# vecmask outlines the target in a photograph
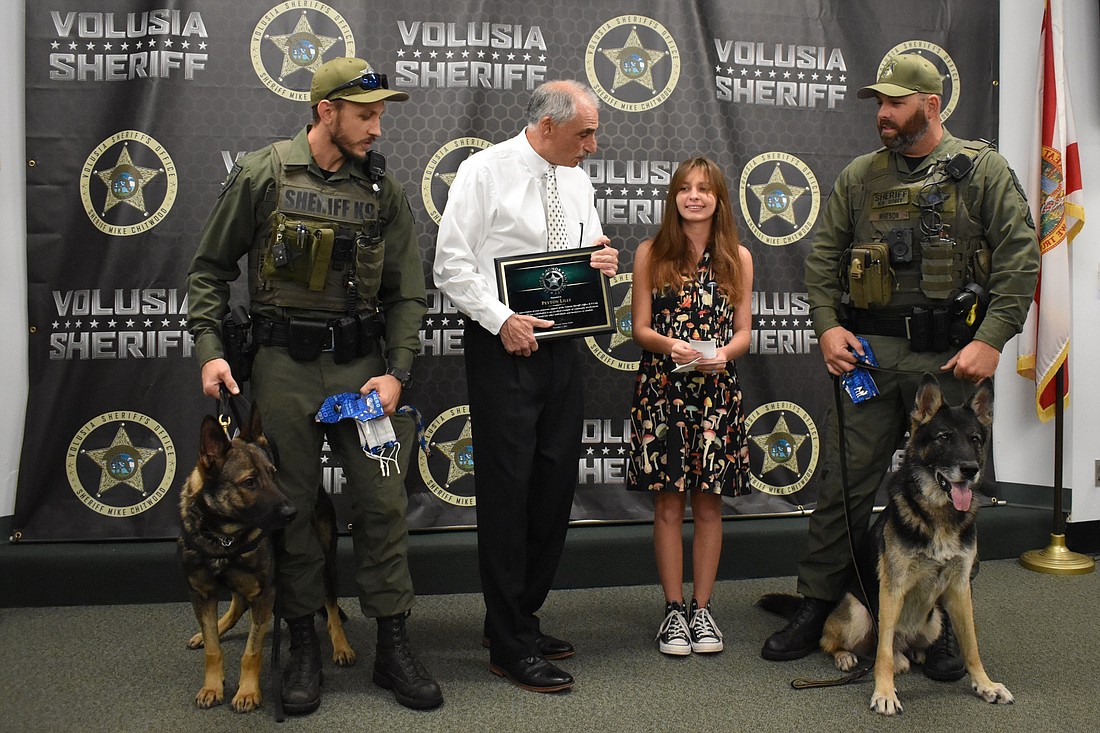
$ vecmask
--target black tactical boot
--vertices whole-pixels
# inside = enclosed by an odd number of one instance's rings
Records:
[[[290,654],[283,673],[281,693],[283,706],[285,713],[299,715],[311,713],[319,707],[321,695],[321,685],[323,677],[320,648],[312,614],[293,619],[287,619],[290,635]]]
[[[761,655],[764,659],[775,661],[787,661],[804,657],[819,648],[820,639],[824,623],[835,604],[830,601],[806,597],[802,601],[796,613],[785,627],[768,638],[762,648]]]
[[[404,706],[415,709],[429,709],[437,707],[444,702],[438,683],[430,678],[429,674],[412,652],[406,629],[407,612],[399,615],[377,618],[378,634],[373,676],[374,683],[383,688],[392,690],[397,701]]]
[[[965,664],[961,654],[960,648],[947,614],[942,612],[943,624],[940,635],[927,650],[923,668],[925,675],[929,678],[937,681],[952,682],[959,680],[966,674]]]

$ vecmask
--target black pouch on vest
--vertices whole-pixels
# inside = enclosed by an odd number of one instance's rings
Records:
[[[319,356],[324,347],[329,334],[329,326],[323,321],[300,320],[292,317],[289,321],[287,346],[289,355],[297,361],[313,361]]]
[[[942,352],[950,349],[950,331],[951,313],[947,306],[937,306],[932,309],[932,321],[933,325],[932,332],[932,351],[937,352]]]
[[[359,313],[358,316],[360,333],[359,350],[359,356],[366,356],[374,350],[384,335],[384,323],[382,317],[378,314]]]
[[[343,364],[360,355],[359,351],[360,335],[358,318],[354,316],[344,316],[334,322],[332,327],[333,333],[333,356],[335,364]]]
[[[915,308],[909,322],[910,350],[915,353],[926,352],[942,352],[948,350],[950,343],[950,313],[947,307],[938,306],[929,308],[919,307]]]
[[[240,304],[232,308],[225,316],[222,323],[222,334],[225,358],[235,379],[239,382],[249,381],[254,358],[259,343],[253,336],[253,324],[246,310]]]
[[[931,309],[918,307],[913,310],[909,323],[909,330],[910,350],[915,353],[932,351],[932,330],[933,326]]]

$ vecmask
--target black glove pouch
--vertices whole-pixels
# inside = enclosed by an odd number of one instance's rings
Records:
[[[297,361],[312,361],[318,358],[325,346],[328,339],[330,330],[328,325],[321,321],[300,320],[292,317],[289,322],[287,347],[289,355]]]

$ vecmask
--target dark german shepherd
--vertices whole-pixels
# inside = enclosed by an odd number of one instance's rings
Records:
[[[992,383],[985,379],[967,405],[946,406],[937,378],[926,373],[917,392],[910,425],[910,437],[901,464],[890,480],[888,503],[859,550],[857,562],[865,581],[875,577],[879,584],[867,588],[870,607],[878,606],[878,634],[876,640],[874,620],[858,589],[844,595],[826,621],[821,640],[822,649],[833,656],[837,668],[847,672],[857,667],[857,655],[875,655],[874,674],[875,686],[870,705],[875,712],[890,716],[903,711],[894,684],[895,672],[908,672],[911,660],[922,664],[926,650],[941,634],[942,618],[937,602],[942,602],[956,631],[974,692],[989,703],[1012,703],[1015,699],[1005,686],[990,680],[980,660],[975,631],[970,579],[977,552],[975,520],[979,505],[972,494],[980,484],[988,452],[993,413]],[[782,594],[772,594],[760,600],[761,607],[778,612],[786,605]]]
[[[261,704],[260,673],[264,640],[270,625],[275,596],[275,552],[271,532],[287,525],[298,512],[276,486],[272,447],[263,433],[260,411],[254,404],[249,422],[232,441],[214,416],[203,417],[198,463],[183,486],[180,499],[181,532],[177,542],[180,560],[190,588],[191,601],[201,630],[188,641],[189,648],[205,647],[205,670],[203,686],[195,697],[199,707],[208,708],[223,702],[224,656],[219,639],[251,608],[251,626],[241,662],[240,683],[231,705],[239,712],[249,712]],[[327,493],[320,488],[314,523],[325,551],[326,610],[334,661],[341,666],[353,664],[356,656],[344,635],[342,613],[336,602],[335,557],[337,535],[335,512]],[[217,615],[219,587],[233,591],[230,607],[220,619]]]

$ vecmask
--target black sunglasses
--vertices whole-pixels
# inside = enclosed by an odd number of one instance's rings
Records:
[[[328,99],[334,94],[343,90],[357,87],[365,91],[380,89],[388,89],[388,80],[386,74],[379,74],[372,72],[365,72],[359,77],[340,85],[333,89],[324,96],[324,99]]]

